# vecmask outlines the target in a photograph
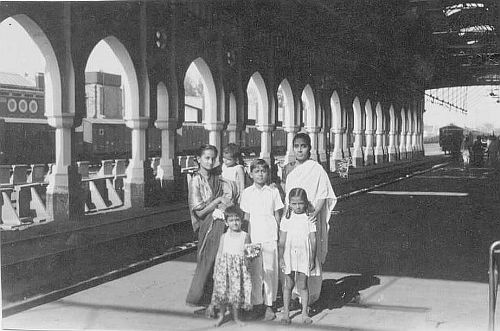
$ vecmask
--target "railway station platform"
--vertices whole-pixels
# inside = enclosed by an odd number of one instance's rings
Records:
[[[499,212],[500,172],[487,168],[465,170],[441,156],[428,157],[401,177],[386,174],[368,175],[363,180],[370,194],[340,194],[332,240],[325,268],[322,294],[314,315],[312,325],[304,326],[295,318],[290,326],[282,326],[278,320],[265,322],[247,319],[243,328],[229,320],[221,326],[221,330],[359,330],[366,331],[413,330],[450,330],[465,331],[488,330],[488,287],[487,248],[492,240],[498,239],[500,224],[494,221]],[[32,302],[30,310],[29,304],[11,303],[4,310],[3,329],[11,330],[212,330],[214,321],[194,314],[195,308],[186,306],[184,301],[195,267],[194,247],[185,243],[166,250],[156,257],[143,260],[129,266],[66,289]],[[357,187],[354,174],[350,179],[352,187]],[[337,183],[338,192],[348,189]],[[178,211],[172,210],[164,215],[173,215],[182,209]],[[169,219],[170,224],[175,224],[176,220]]]
[[[128,272],[149,266],[171,258],[171,253],[175,253],[178,245],[192,244],[194,238],[190,222],[186,199],[163,206],[138,210],[126,210],[90,215],[83,218],[64,223],[53,222],[18,231],[1,232],[2,248],[2,276],[3,308],[4,314],[8,315],[53,299],[71,292],[77,291],[100,282],[119,277]],[[389,182],[417,171],[428,169],[434,165],[446,162],[448,158],[440,155],[426,157],[420,160],[402,161],[350,170],[349,178],[341,178],[334,174],[331,179],[337,195],[341,200],[372,186]]]

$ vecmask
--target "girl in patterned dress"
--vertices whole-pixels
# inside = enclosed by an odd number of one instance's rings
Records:
[[[241,230],[241,212],[237,206],[231,206],[226,209],[225,213],[228,230],[221,236],[220,243],[216,259],[214,272],[213,276],[214,280],[214,287],[212,297],[212,305],[220,308],[219,318],[214,326],[220,326],[223,322],[226,310],[230,305],[232,308],[233,317],[236,323],[243,324],[239,318],[238,312],[240,308],[248,310],[251,308],[251,279],[245,254],[245,245],[250,243],[250,239],[249,234]]]
[[[316,225],[310,220],[307,212],[309,203],[305,189],[299,188],[294,188],[290,190],[288,208],[285,219],[280,223],[279,250],[279,261],[281,269],[285,275],[285,280],[283,286],[283,297],[284,301],[283,316],[281,320],[282,324],[290,324],[289,309],[290,299],[292,290],[295,285],[299,292],[302,305],[302,323],[307,324],[312,323],[312,320],[308,315],[309,292],[308,279],[311,276],[320,274],[319,265],[316,254]]]

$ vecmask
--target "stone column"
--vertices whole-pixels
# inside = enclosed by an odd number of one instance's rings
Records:
[[[396,161],[396,151],[395,140],[396,132],[395,130],[391,128],[391,129],[389,132],[389,139],[388,150],[389,162],[393,162]]]
[[[126,120],[126,125],[132,130],[131,134],[132,144],[132,157],[129,161],[129,164],[127,170],[127,176],[125,180],[125,206],[136,208],[143,208],[145,204],[145,169],[144,164],[147,160],[146,155],[147,146],[146,145],[146,130],[148,126],[149,120],[148,118],[140,118],[134,119]]]
[[[319,128],[318,127],[308,126],[304,127],[304,128],[307,132],[309,135],[311,139],[311,147],[310,154],[311,154],[310,158],[316,161],[318,161],[319,157],[318,156],[318,151],[317,144]]]
[[[384,162],[384,150],[383,146],[384,140],[384,131],[380,128],[377,127],[376,134],[376,144],[374,153],[375,155],[375,162],[376,164],[380,164]]]
[[[346,158],[351,156],[350,148],[348,143],[348,136],[347,127],[343,132],[342,142],[343,146],[342,145],[343,153],[343,157]]]
[[[219,122],[211,123],[205,123],[204,126],[207,131],[209,131],[209,143],[217,148],[220,153],[221,149],[221,138],[223,127],[223,122],[217,121]]]
[[[337,129],[334,128],[330,129],[331,133],[334,137],[334,148],[332,154],[331,152],[330,161],[330,171],[334,172],[335,171],[336,171],[338,167],[338,163],[342,160],[343,156],[343,129]]]
[[[359,167],[363,166],[363,159],[362,142],[362,138],[363,130],[357,130],[353,132],[355,136],[353,152],[352,158],[353,166],[355,167]]]
[[[260,158],[263,159],[270,164],[271,160],[272,142],[272,131],[274,127],[273,125],[267,124],[260,124],[256,126],[258,130],[261,131],[261,149]]]
[[[412,131],[413,131],[412,127],[413,127],[412,123],[412,119],[410,110],[408,110],[407,114],[408,122],[408,126],[406,136],[406,143],[407,159],[411,159],[413,158],[412,139]]]
[[[296,133],[297,131],[298,133],[299,127],[297,126],[285,126],[283,131],[287,132],[287,149],[285,159],[286,164],[287,163],[292,162],[296,159],[295,158],[293,147],[293,139]]]
[[[325,129],[321,128],[318,134],[318,152],[319,162],[324,166],[326,166],[327,161],[326,144],[326,138]]]
[[[156,120],[155,125],[161,132],[161,155],[160,164],[158,165],[156,179],[159,179],[163,185],[165,181],[173,181],[174,179],[175,146],[176,121],[173,119],[170,120]]]
[[[49,221],[68,221],[72,215],[83,213],[84,209],[82,194],[80,188],[80,181],[81,177],[78,173],[76,166],[72,166],[72,141],[75,106],[75,96],[74,73],[71,49],[71,4],[65,3],[62,10],[63,14],[62,19],[61,29],[63,40],[62,48],[59,53],[60,56],[59,61],[60,69],[61,91],[60,100],[54,100],[54,106],[51,110],[46,109],[46,114],[49,125],[55,128],[55,163],[52,167],[52,171],[46,193],[46,209]]]
[[[55,128],[55,163],[52,168],[52,173],[49,179],[49,184],[46,193],[46,207],[49,221],[68,221],[70,218],[70,191],[75,190],[77,184],[72,181],[70,177],[76,175],[71,166],[72,129],[74,114],[64,113],[48,117],[48,124]]]
[[[417,157],[419,156],[418,136],[418,129],[417,116],[417,112],[414,108],[414,110],[412,113],[413,123],[412,142],[412,148],[414,156]]]
[[[371,165],[375,163],[374,157],[373,136],[374,131],[372,130],[365,130],[366,147],[365,148],[364,152],[365,164],[366,166]]]
[[[401,112],[401,121],[400,142],[399,147],[400,155],[400,159],[403,160],[407,159],[406,141],[407,129],[406,118],[404,108]]]
[[[236,123],[228,123],[227,126],[226,131],[227,129],[228,135],[229,143],[233,143],[238,144],[237,131],[237,127]]]

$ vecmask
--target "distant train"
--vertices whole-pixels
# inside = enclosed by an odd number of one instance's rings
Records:
[[[461,147],[464,136],[464,129],[460,127],[453,125],[448,125],[439,129],[439,144],[443,152],[446,154],[459,155]]]

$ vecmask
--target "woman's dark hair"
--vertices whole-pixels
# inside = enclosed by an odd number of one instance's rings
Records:
[[[212,145],[208,144],[203,144],[205,145],[201,145],[197,152],[197,156],[200,157],[203,155],[204,151],[208,150],[212,150],[214,153],[216,158],[218,154],[218,151],[216,147]]]
[[[238,164],[243,165],[244,165],[244,161],[240,151],[240,147],[237,145],[233,143],[229,143],[222,151],[222,156],[224,156],[224,154],[230,155],[233,159],[236,159]]]
[[[299,197],[305,202],[306,206],[306,215],[310,216],[309,215],[310,207],[310,203],[308,199],[307,194],[305,190],[301,188],[294,188],[289,192],[288,203],[288,208],[286,212],[286,218],[289,219],[291,215],[292,210],[290,204],[290,200],[295,197]]]
[[[293,139],[293,145],[295,144],[296,140],[300,139],[304,140],[306,144],[309,148],[308,157],[310,157],[311,153],[311,148],[312,148],[311,144],[311,140],[310,136],[306,133],[300,132],[295,135]]]

